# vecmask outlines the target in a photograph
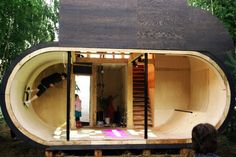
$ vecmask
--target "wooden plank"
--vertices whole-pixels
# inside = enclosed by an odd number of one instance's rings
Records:
[[[102,157],[102,150],[94,150],[94,156],[97,157]]]
[[[45,157],[53,157],[53,151],[47,150],[45,150]]]
[[[151,156],[151,151],[149,150],[144,149],[142,155],[145,157]]]
[[[91,121],[90,122],[90,126],[96,126],[96,124],[97,118],[96,120],[97,114],[97,65],[93,64],[92,67],[92,77],[91,81],[92,79],[91,83],[92,81],[91,87],[94,87],[90,90],[92,90],[91,105],[91,109],[89,110],[93,111],[89,113],[92,113],[90,117]]]
[[[187,149],[185,148],[180,150],[180,155],[182,155],[184,157],[188,157],[190,155],[191,149]]]
[[[101,58],[80,58],[80,62],[82,62],[87,63],[85,62],[92,63],[90,62],[95,63],[127,63],[128,61],[128,59],[115,59]]]
[[[128,128],[132,128],[133,126],[133,100],[132,102],[133,96],[133,87],[132,80],[133,82],[132,67],[132,63],[128,63],[127,68],[127,74],[129,74],[125,76],[127,77],[126,85],[127,101],[126,99],[127,105],[127,117],[130,117],[128,118],[127,119],[127,126]]]

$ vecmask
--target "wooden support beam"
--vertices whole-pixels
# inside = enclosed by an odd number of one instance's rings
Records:
[[[134,53],[130,55],[129,63],[130,63],[137,59],[138,58],[143,54],[140,53]]]
[[[97,118],[96,119],[97,115],[97,66],[98,65],[94,64],[92,66],[92,78],[91,85],[93,88],[91,89],[92,91],[91,104],[90,113],[93,113],[90,116],[91,121],[90,122],[90,126],[96,126]]]
[[[127,95],[126,99],[127,105],[127,117],[130,117],[126,119],[127,128],[133,128],[133,80],[132,65],[133,64],[129,63],[127,65],[126,86],[127,87],[126,90]]]
[[[94,63],[98,63],[96,64],[103,63],[128,63],[128,59],[121,59],[123,58],[119,59],[117,59],[113,58],[115,59],[105,58],[80,58],[79,61],[85,63],[87,62],[92,63],[90,62]],[[77,61],[76,63],[78,63]]]
[[[143,155],[145,157],[150,157],[151,155],[151,151],[149,150],[144,149],[143,152],[142,156]]]
[[[47,150],[45,150],[45,157],[53,157],[53,151]]]
[[[97,157],[102,157],[102,150],[94,150],[94,156]]]
[[[180,150],[180,155],[184,157],[188,157],[191,152],[191,149],[188,149],[184,148]]]

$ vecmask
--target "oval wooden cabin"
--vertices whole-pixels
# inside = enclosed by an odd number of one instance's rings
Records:
[[[226,126],[234,107],[234,89],[232,80],[223,63],[227,52],[233,50],[234,46],[231,38],[217,18],[202,10],[188,6],[184,0],[171,0],[166,3],[162,0],[145,1],[141,0],[125,0],[109,1],[99,0],[93,1],[81,0],[77,1],[69,0],[61,0],[60,7],[60,27],[59,42],[34,46],[18,57],[9,68],[3,79],[1,89],[1,105],[4,116],[10,128],[20,137],[33,144],[61,149],[114,149],[161,148],[165,147],[180,148],[190,146],[191,142],[191,129],[199,123],[209,123],[213,125],[221,132]],[[60,82],[53,88],[48,88],[44,94],[34,101],[33,100],[28,109],[22,101],[32,97],[34,93],[25,94],[27,88],[33,89],[37,87],[42,79],[55,72],[66,72],[68,76],[67,80]],[[74,112],[75,92],[82,96],[82,127],[76,128]],[[113,96],[113,110],[109,108],[106,100],[109,96]],[[85,80],[76,81],[79,76],[86,76]],[[87,95],[83,97],[87,90]]]

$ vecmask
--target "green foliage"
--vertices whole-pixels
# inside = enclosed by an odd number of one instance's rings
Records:
[[[206,10],[210,11],[211,13],[219,18],[224,23],[225,27],[227,27],[235,42],[236,40],[236,0],[188,0],[189,4],[193,6],[199,7]]]
[[[230,69],[232,76],[233,74],[234,82],[236,82],[236,54],[234,52],[231,52],[227,53],[228,58],[227,56],[227,61],[225,63],[228,69]]]
[[[236,154],[236,147],[235,143],[232,143],[232,140],[230,138],[223,135],[221,135],[220,137],[219,135],[218,142],[218,146],[217,153],[215,153],[221,157],[234,157]]]
[[[233,112],[233,115],[231,120],[224,134],[229,138],[231,142],[234,141],[234,142],[236,141],[236,137],[234,132],[236,131],[236,107]],[[233,76],[233,78],[236,85],[236,54],[234,52],[230,52],[226,54],[228,55],[228,57],[227,62],[226,60],[225,64],[230,71]],[[235,90],[236,92],[236,89]]]
[[[37,44],[41,42],[52,41],[55,39],[55,31],[57,30],[58,16],[58,0],[51,0],[51,5],[47,4],[44,0],[0,0],[0,27],[1,25],[0,34],[0,56],[1,60],[0,75],[0,81],[4,72],[7,67],[15,57],[31,46]]]

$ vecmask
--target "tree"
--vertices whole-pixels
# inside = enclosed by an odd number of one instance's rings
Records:
[[[213,15],[217,16],[224,24],[227,29],[228,27],[228,29],[234,40],[235,42],[236,40],[236,0],[188,0],[189,4],[193,6],[199,7],[206,10],[210,11]]]
[[[33,45],[37,44],[41,42],[53,41],[55,38],[55,33],[57,29],[58,19],[58,0],[51,0],[50,5],[43,0],[1,0],[0,3],[0,54],[1,61],[0,72],[0,81],[6,69],[14,58],[25,50]]]

